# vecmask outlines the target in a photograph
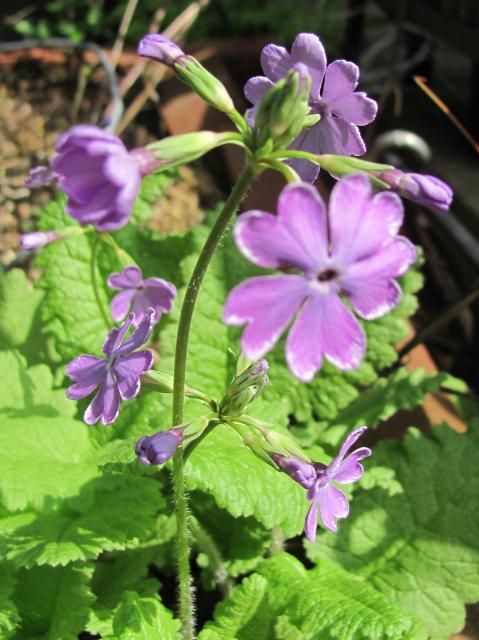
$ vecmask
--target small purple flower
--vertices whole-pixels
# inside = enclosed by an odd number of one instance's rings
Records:
[[[397,169],[391,169],[377,174],[379,178],[385,182],[402,197],[424,206],[439,213],[444,213],[449,210],[453,197],[453,191],[447,184],[435,176],[412,173],[405,173]]]
[[[310,381],[321,367],[324,356],[339,369],[346,370],[357,367],[364,356],[366,341],[363,329],[340,295],[344,295],[358,316],[368,320],[383,316],[399,303],[401,290],[395,279],[404,274],[416,258],[415,248],[406,238],[397,235],[403,219],[403,206],[397,194],[382,192],[373,196],[369,181],[364,175],[355,175],[338,182],[332,190],[328,214],[325,204],[315,189],[309,184],[293,184],[284,188],[278,200],[278,216],[262,211],[250,211],[240,216],[234,228],[235,241],[243,255],[260,267],[285,270],[285,274],[253,277],[235,287],[225,302],[224,317],[226,323],[235,326],[247,325],[242,338],[242,350],[250,360],[259,359],[272,349],[293,318],[297,315],[286,342],[286,360],[291,371],[301,380]]]
[[[155,323],[159,322],[162,313],[170,313],[177,291],[173,284],[165,280],[154,277],[143,279],[141,268],[134,266],[126,266],[121,273],[113,273],[108,278],[108,286],[112,289],[121,291],[112,300],[110,305],[113,319],[117,322],[123,319],[131,309],[135,316],[134,325],[140,324],[145,314],[150,307],[155,311]]]
[[[271,456],[279,467],[293,479],[308,490],[307,497],[312,503],[305,520],[305,534],[310,541],[314,542],[316,535],[318,512],[318,506],[322,524],[332,532],[337,532],[337,519],[346,518],[349,514],[349,503],[343,492],[332,483],[349,484],[357,481],[362,477],[364,470],[360,460],[373,454],[369,448],[363,447],[357,449],[345,457],[350,449],[368,427],[364,426],[353,431],[347,436],[340,449],[338,456],[327,466],[321,463],[310,463],[294,458],[290,458],[277,454]]]
[[[61,234],[55,231],[38,231],[36,232],[32,232],[21,235],[20,240],[20,249],[28,251],[33,251],[38,250],[62,238]]]
[[[56,175],[49,166],[38,166],[31,169],[30,170],[28,175],[24,182],[25,187],[30,188],[35,188],[45,186],[49,186],[56,183],[57,179]]]
[[[167,37],[161,34],[156,34],[150,33],[143,37],[138,46],[137,51],[138,55],[155,60],[169,66],[173,66],[177,59],[182,56],[185,55],[181,48]]]
[[[152,154],[145,150],[134,150],[129,153],[119,138],[93,125],[76,125],[60,137],[56,146],[56,153],[52,161],[52,168],[58,178],[59,187],[68,197],[66,208],[68,213],[82,224],[93,224],[98,231],[108,231],[118,229],[126,224],[138,193],[142,176],[154,170],[158,165]]]
[[[300,33],[295,39],[290,53],[283,47],[271,44],[264,48],[261,55],[261,65],[265,75],[251,78],[245,85],[245,96],[253,105],[248,114],[248,121],[253,125],[257,109],[266,92],[296,64],[301,63],[307,66],[312,81],[310,96],[310,115],[320,114],[321,120],[301,133],[289,147],[319,154],[352,155],[358,156],[364,154],[366,149],[357,125],[367,125],[375,119],[378,104],[363,92],[355,91],[358,83],[359,69],[354,63],[339,59],[328,65],[323,45],[316,35],[308,33]],[[303,180],[311,183],[316,179],[319,170],[317,166],[305,160],[291,160],[292,164]]]
[[[140,377],[150,369],[153,363],[153,355],[149,350],[135,351],[145,343],[150,336],[154,323],[154,309],[149,309],[141,322],[125,342],[125,336],[134,320],[134,314],[130,314],[127,320],[118,328],[114,328],[109,332],[102,349],[106,359],[87,354],[81,355],[67,365],[66,373],[75,382],[68,389],[66,393],[70,399],[78,400],[90,395],[98,388],[97,393],[84,413],[84,421],[91,426],[100,419],[104,425],[110,424],[118,418],[120,399],[129,400],[137,396],[140,390]]]
[[[135,447],[135,451],[139,459],[143,464],[150,465],[158,465],[164,463],[173,456],[177,448],[183,442],[183,429],[179,428],[173,428],[166,431],[161,431],[156,433],[151,436],[144,436],[139,439]]]

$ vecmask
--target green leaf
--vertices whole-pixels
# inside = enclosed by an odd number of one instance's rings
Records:
[[[14,595],[14,600],[22,618],[21,628],[15,636],[15,640],[31,640],[36,637],[45,640],[77,640],[78,634],[84,630],[88,616],[89,608],[95,599],[88,586],[93,570],[91,566],[72,565],[64,568],[38,567],[29,570],[23,569],[17,573],[18,580]]]
[[[261,575],[256,574],[244,579],[241,585],[237,586],[228,597],[216,607],[214,615],[214,622],[208,622],[199,636],[199,640],[211,640],[216,637],[210,633],[215,631],[221,640],[245,640],[253,638],[257,640],[266,640],[269,623],[268,617],[262,614],[262,607],[267,591],[267,582]]]
[[[153,206],[164,194],[167,187],[178,174],[178,169],[169,169],[154,173],[143,178],[139,194],[134,204],[132,214],[132,221],[140,223],[145,222],[151,218],[153,211]]]
[[[15,585],[15,579],[11,565],[4,562],[0,564],[0,637],[5,640],[11,638],[17,627],[20,619],[17,609],[11,598],[12,593]]]
[[[173,618],[172,614],[156,597],[147,597],[141,598],[136,592],[125,592],[113,618],[113,633],[107,640],[160,640],[176,640],[180,625],[179,621]]]
[[[410,372],[402,368],[392,373],[389,377],[379,379],[368,389],[336,416],[335,423],[339,425],[344,425],[349,430],[365,424],[371,427],[377,426],[380,422],[388,419],[401,409],[410,409],[421,404],[427,394],[436,392],[448,377],[446,373],[429,374],[420,368]]]
[[[63,566],[74,561],[85,561],[95,558],[103,552],[135,547],[152,532],[159,504],[158,485],[154,480],[144,477],[139,477],[134,482],[132,478],[126,478],[108,491],[95,490],[95,501],[87,511],[81,511],[73,505],[64,502],[59,511],[38,513],[29,512],[0,519],[0,553],[19,566],[30,567],[35,564],[42,565]],[[94,484],[102,485],[101,479]]]
[[[284,474],[280,473],[261,461],[249,451],[231,428],[220,424],[203,441],[192,454],[186,466],[186,480],[190,489],[199,489],[212,495],[219,507],[226,509],[234,517],[245,516],[253,516],[269,530],[274,526],[281,526],[287,536],[295,536],[303,529],[305,512],[307,508],[305,490]]]
[[[34,327],[39,311],[39,307],[45,293],[32,288],[24,271],[20,269],[14,269],[7,273],[0,272],[0,307],[2,311],[0,318],[0,344],[2,349],[7,348],[19,347],[27,342],[34,331]]]
[[[479,527],[479,513],[476,507],[479,488],[479,435],[478,430],[459,435],[446,426],[434,427],[432,437],[427,437],[412,428],[404,442],[382,442],[376,448],[369,464],[392,468],[402,491],[390,493],[380,486],[356,493],[350,518],[342,524],[338,535],[321,534],[315,545],[307,545],[308,556],[315,561],[325,559],[354,573],[381,592],[424,626],[432,638],[443,638],[464,628],[464,604],[479,600],[479,546],[477,534]]]

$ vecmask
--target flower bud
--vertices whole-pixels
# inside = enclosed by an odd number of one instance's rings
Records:
[[[229,133],[217,133],[209,131],[202,131],[197,132],[168,137],[148,145],[145,150],[155,157],[156,162],[162,165],[174,166],[188,163],[202,156],[208,152],[224,143],[229,136]]]
[[[32,232],[24,234],[20,237],[20,249],[27,251],[35,251],[41,249],[49,244],[54,242],[62,238],[62,234],[55,231],[39,231],[37,232]]]
[[[148,465],[158,465],[164,463],[173,456],[177,448],[182,442],[184,437],[182,428],[173,428],[166,431],[161,431],[150,436],[144,436],[139,439],[136,445],[135,451],[141,463]]]
[[[387,184],[402,197],[428,208],[439,213],[443,213],[449,210],[453,197],[453,191],[446,183],[434,176],[414,173],[405,173],[397,169],[390,169],[377,174],[378,178]]]
[[[246,407],[253,401],[269,381],[267,374],[268,368],[268,364],[266,360],[262,359],[251,365],[233,379],[219,405],[219,413],[224,416],[233,417],[241,415]]]
[[[137,51],[138,55],[155,60],[171,67],[179,57],[185,55],[181,48],[175,43],[165,36],[161,34],[156,34],[150,33],[143,37],[138,46]]]
[[[193,56],[185,55],[175,61],[174,68],[179,78],[204,100],[213,107],[227,114],[235,111],[234,104],[224,85],[197,60]]]
[[[301,485],[307,488],[313,485],[317,477],[317,467],[320,463],[313,464],[297,458],[284,456],[276,453],[271,455],[273,460],[280,469]],[[327,467],[323,465],[325,469]]]
[[[258,132],[258,147],[262,147],[270,138],[276,147],[285,147],[297,137],[305,125],[305,119],[309,111],[308,103],[311,83],[311,78],[305,65],[298,63],[265,94],[258,108],[255,120],[255,128]]]

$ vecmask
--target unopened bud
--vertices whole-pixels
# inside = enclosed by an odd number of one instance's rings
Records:
[[[305,125],[305,119],[309,111],[309,99],[311,79],[306,66],[298,62],[292,69],[267,92],[261,101],[255,119],[255,128],[258,133],[258,147],[262,147],[271,139],[276,147],[285,147],[297,137]]]
[[[453,197],[453,191],[447,184],[435,176],[412,173],[406,173],[396,169],[389,169],[375,175],[399,195],[407,199],[439,213],[444,213],[449,210]]]
[[[151,436],[144,436],[139,439],[135,447],[135,451],[139,459],[143,464],[150,465],[156,465],[163,464],[174,455],[177,448],[183,441],[183,428],[173,428],[169,430],[156,433]]]
[[[225,87],[218,78],[212,74],[197,60],[193,56],[186,55],[177,59],[174,65],[174,68],[179,78],[204,100],[213,107],[225,113],[232,113],[235,109],[234,104],[231,97]]]
[[[161,34],[147,34],[140,42],[137,49],[138,55],[155,60],[171,67],[179,57],[185,55],[181,48],[175,43],[165,36]]]
[[[224,143],[229,137],[230,133],[217,133],[209,131],[199,131],[201,132],[188,133],[176,136],[167,137],[162,140],[150,144],[144,149],[156,158],[156,162],[162,165],[174,166],[188,163],[202,156],[208,152]]]
[[[219,413],[224,416],[233,417],[241,415],[246,408],[257,396],[269,381],[267,374],[268,368],[268,364],[266,360],[262,359],[251,365],[233,379],[219,405]]]
[[[55,231],[39,231],[35,232],[32,232],[21,235],[20,240],[20,249],[27,251],[34,251],[39,250],[48,245],[62,238],[62,234]]]

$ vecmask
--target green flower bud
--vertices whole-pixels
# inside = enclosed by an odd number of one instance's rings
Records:
[[[267,92],[260,103],[256,114],[254,127],[257,132],[257,147],[262,148],[272,138],[275,148],[288,146],[299,134],[305,125],[305,119],[308,115],[309,109],[308,101],[310,92],[311,79],[305,65],[298,63],[280,80]]]
[[[188,163],[202,156],[213,149],[227,142],[231,137],[231,133],[217,133],[209,131],[199,131],[165,138],[157,142],[152,143],[145,147],[159,162],[160,166],[165,165],[172,166]]]
[[[268,372],[268,364],[266,360],[262,359],[254,363],[234,378],[219,405],[219,414],[226,417],[233,417],[240,416],[244,410],[255,398],[261,391],[268,381],[267,370]]]
[[[210,105],[219,110],[226,113],[232,113],[235,109],[232,99],[222,83],[193,57],[188,55],[184,55],[176,59],[173,66],[179,78]]]

